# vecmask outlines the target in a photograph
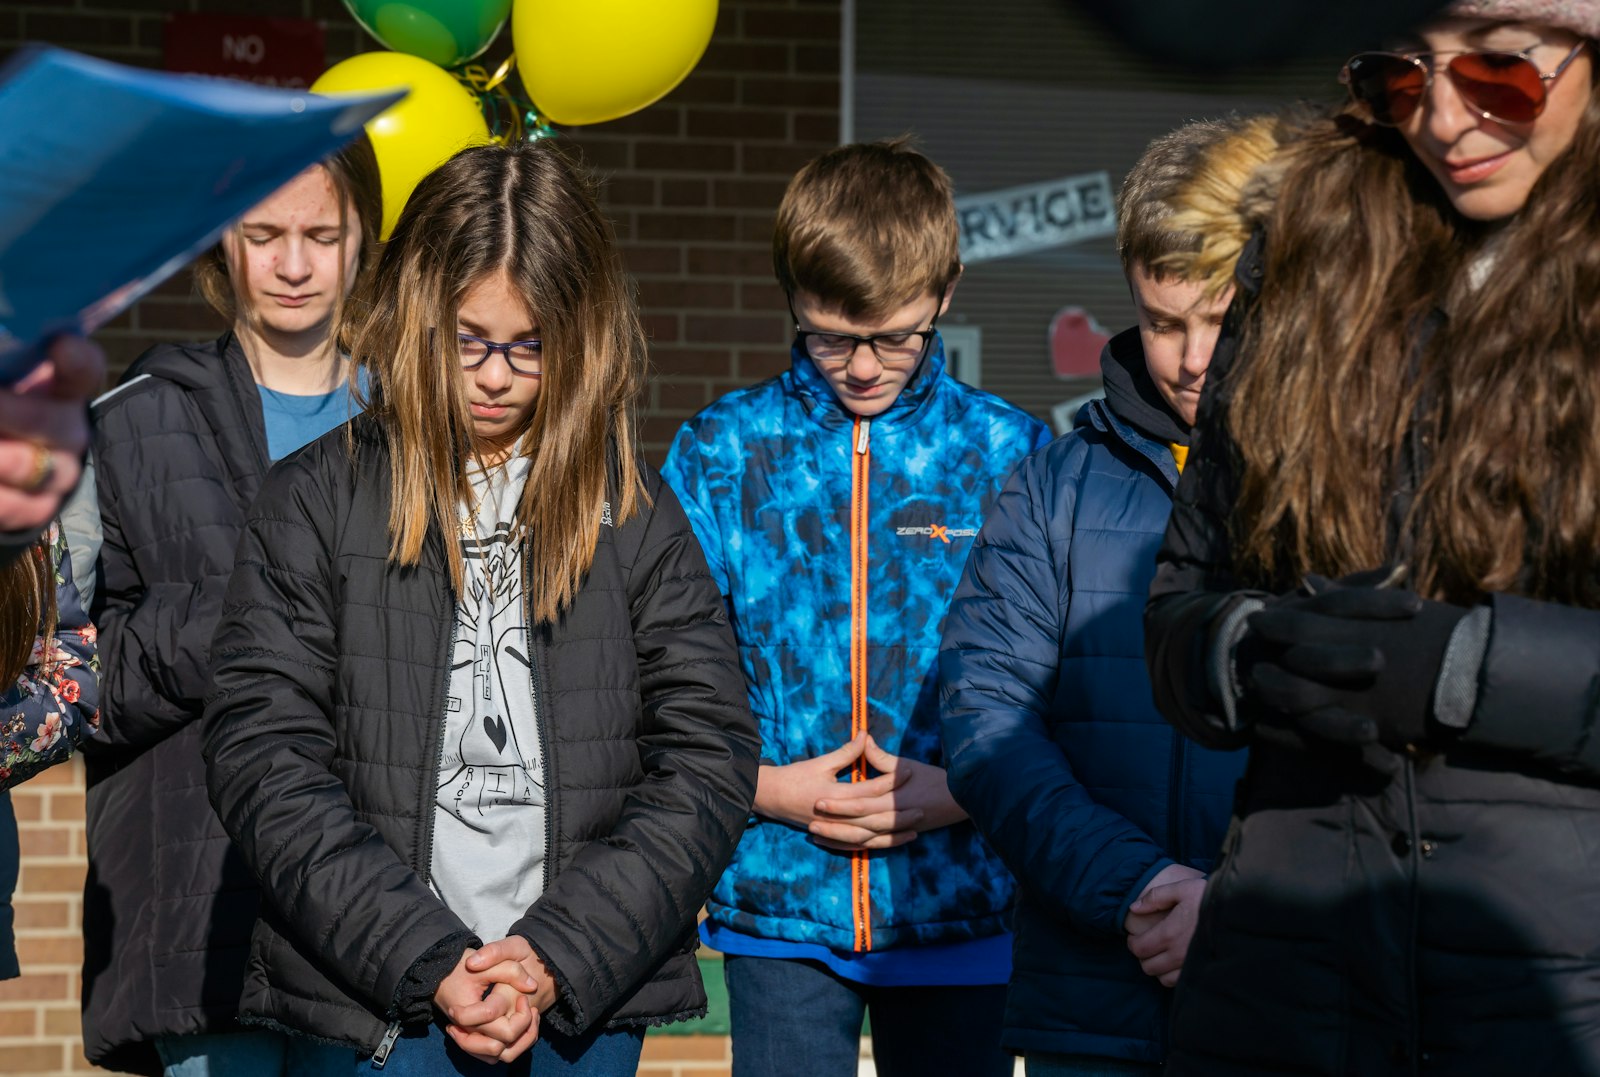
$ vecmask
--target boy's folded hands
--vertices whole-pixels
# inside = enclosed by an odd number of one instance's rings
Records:
[[[817,845],[837,852],[848,853],[889,849],[915,840],[920,833],[963,821],[967,816],[950,794],[945,770],[886,752],[864,731],[830,753],[790,764],[762,766],[755,801],[755,813],[807,831]],[[862,765],[878,774],[865,780],[843,783],[838,777]]]
[[[1199,906],[1205,892],[1206,876],[1197,870],[1183,865],[1173,864],[1162,870],[1130,906],[1124,927],[1128,934],[1127,947],[1140,962],[1142,971],[1169,988],[1176,985],[1197,923]]]

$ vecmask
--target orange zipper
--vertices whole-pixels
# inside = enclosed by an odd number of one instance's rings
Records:
[[[870,420],[857,416],[854,423],[853,444],[851,535],[851,732],[853,738],[868,729],[867,648],[868,512],[869,507],[868,484],[870,469]],[[869,854],[865,852],[852,853],[852,888],[855,952],[872,950]],[[858,759],[852,769],[851,782],[860,782],[868,779],[865,759]]]

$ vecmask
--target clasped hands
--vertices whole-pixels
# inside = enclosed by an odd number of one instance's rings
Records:
[[[538,1041],[540,1015],[555,1003],[557,995],[553,978],[525,938],[514,935],[474,950],[468,948],[434,993],[434,1005],[448,1020],[446,1032],[461,1050],[483,1062],[512,1062]]]
[[[1158,873],[1130,906],[1124,922],[1128,949],[1140,962],[1141,970],[1169,988],[1176,985],[1195,929],[1206,884],[1206,874],[1185,865],[1171,864]]]
[[[760,767],[755,800],[755,813],[806,830],[817,845],[838,852],[850,853],[893,848],[915,840],[920,833],[958,823],[968,817],[950,794],[946,773],[942,768],[897,756],[882,749],[868,733],[862,732],[833,752],[791,764]],[[838,775],[862,762],[879,772],[877,777],[849,784],[838,782]]]

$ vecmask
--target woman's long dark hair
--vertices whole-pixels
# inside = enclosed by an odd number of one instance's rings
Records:
[[[31,663],[36,640],[41,637],[47,640],[54,635],[57,613],[55,597],[55,572],[48,541],[42,540],[18,554],[0,569],[0,634],[0,694],[7,693]]]
[[[417,564],[430,527],[453,535],[460,504],[470,499],[466,463],[477,451],[455,337],[459,305],[470,287],[489,274],[506,273],[542,329],[543,367],[540,390],[521,449],[532,461],[515,524],[527,541],[528,602],[537,621],[552,621],[570,604],[591,564],[609,499],[610,518],[619,526],[644,503],[636,410],[645,382],[646,344],[630,283],[624,274],[610,224],[600,212],[589,177],[548,140],[505,147],[493,145],[464,150],[418,183],[356,307],[360,318],[352,355],[372,368],[375,384],[370,410],[383,426],[391,462],[390,557],[399,564]],[[463,564],[457,543],[446,542],[452,582],[460,590]]]
[[[1461,218],[1396,132],[1368,126],[1349,111],[1297,123],[1284,137],[1283,176],[1266,227],[1264,287],[1246,319],[1227,403],[1227,424],[1242,459],[1241,492],[1233,515],[1237,564],[1245,577],[1276,584],[1310,571],[1335,575],[1377,566],[1386,558],[1386,517],[1405,438],[1418,437],[1428,461],[1408,519],[1413,583],[1423,593],[1469,603],[1485,592],[1509,590],[1572,604],[1600,607],[1600,88],[1596,85],[1569,149],[1544,172],[1519,213],[1494,230]],[[1419,352],[1419,332],[1437,308],[1447,316]]]

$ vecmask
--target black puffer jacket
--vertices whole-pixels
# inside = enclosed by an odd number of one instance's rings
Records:
[[[218,635],[206,747],[211,795],[228,830],[262,880],[266,896],[243,1005],[244,1021],[281,1026],[373,1052],[396,1016],[423,1016],[438,976],[419,987],[406,976],[431,950],[467,931],[427,885],[453,608],[441,536],[431,534],[420,568],[396,568],[388,562],[389,471],[381,436],[372,420],[357,419],[354,462],[342,434],[329,435],[278,467],[251,513]],[[569,1034],[601,1024],[657,1023],[702,1014],[706,1000],[693,957],[695,914],[733,853],[753,801],[758,741],[723,604],[675,495],[649,472],[650,507],[617,528],[603,525],[593,567],[573,606],[558,624],[534,633],[533,678],[544,742],[548,812],[547,884],[543,894],[511,930],[526,937],[557,979],[561,998],[545,1020]]]
[[[1435,1073],[1453,1077],[1600,1074],[1600,735],[1600,612],[1493,594],[1491,632],[1470,727],[1440,751],[1411,753],[1321,745],[1307,751],[1255,742],[1220,865],[1213,875],[1175,998],[1169,1071],[1176,1076],[1311,1074],[1350,1077]],[[1177,727],[1204,745],[1223,748],[1251,741],[1251,731],[1221,714],[1199,673],[1209,630],[1242,584],[1285,593],[1296,581],[1240,581],[1233,572],[1228,522],[1237,489],[1236,450],[1223,425],[1233,347],[1227,337],[1213,360],[1197,427],[1199,439],[1180,482],[1147,613],[1147,648],[1157,703]],[[1402,541],[1403,506],[1428,448],[1418,438],[1397,479],[1389,555]],[[1247,294],[1263,277],[1258,240],[1240,258],[1238,283]]]
[[[199,724],[208,677],[207,656],[246,512],[269,466],[259,394],[239,344],[227,333],[214,343],[156,347],[136,361],[121,386],[94,408],[94,452],[104,533],[95,619],[100,631],[103,718],[99,733],[82,745],[88,761],[87,829],[89,864],[84,906],[83,1024],[86,1055],[103,1066],[159,1073],[151,1042],[157,1036],[233,1030],[258,897],[255,880],[231,846],[206,797]]]

